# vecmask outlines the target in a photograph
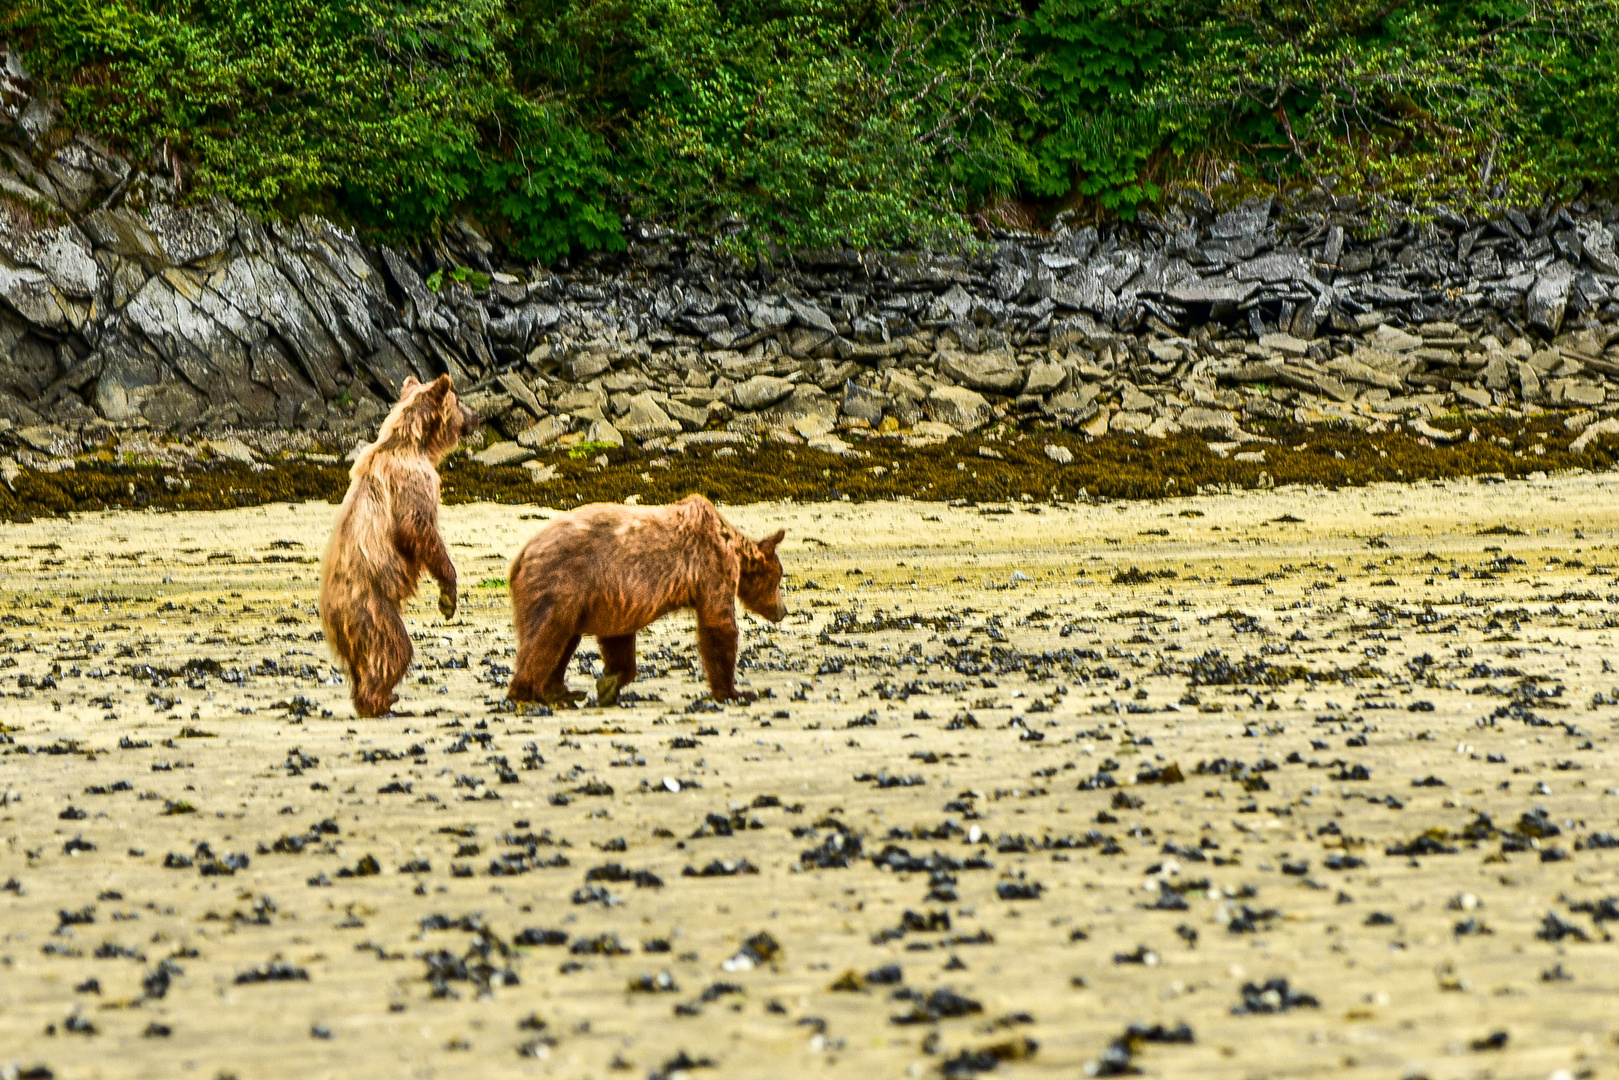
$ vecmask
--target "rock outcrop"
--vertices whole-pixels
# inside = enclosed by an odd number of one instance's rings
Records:
[[[740,266],[700,239],[636,227],[627,251],[548,268],[509,266],[470,222],[460,221],[433,242],[406,250],[375,244],[325,220],[266,223],[220,200],[190,202],[169,173],[139,168],[87,137],[56,130],[13,82],[3,100],[13,122],[0,145],[0,421],[13,445],[90,443],[110,429],[306,431],[319,442],[348,443],[368,432],[407,376],[453,375],[471,406],[514,442],[503,461],[570,439],[679,445],[700,430],[824,440],[836,429],[939,435],[1009,418],[1149,438],[1189,429],[1240,441],[1261,421],[1424,424],[1457,411],[1568,409],[1575,428],[1619,412],[1619,268],[1613,211],[1577,203],[1471,221],[1448,215],[1377,230],[1353,203],[1252,200],[1221,214],[1200,195],[1116,230],[1058,225],[1049,235],[1001,236],[957,253],[812,251],[770,268]]]

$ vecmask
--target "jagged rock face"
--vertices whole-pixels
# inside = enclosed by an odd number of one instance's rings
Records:
[[[50,136],[55,111],[7,99],[13,128],[0,134],[0,428],[148,425],[156,429],[303,428],[344,440],[367,434],[406,378],[450,374],[481,416],[526,450],[569,439],[677,441],[720,424],[744,434],[823,439],[836,429],[968,431],[1008,417],[1151,437],[1188,429],[1235,437],[1253,419],[1334,420],[1368,426],[1384,419],[1538,405],[1596,413],[1619,412],[1618,214],[1579,205],[1468,222],[1451,215],[1375,231],[1353,206],[1252,201],[1222,213],[1181,204],[1127,229],[1057,228],[1050,235],[1004,236],[967,254],[814,252],[778,268],[746,268],[719,258],[703,240],[640,228],[625,255],[591,257],[556,272],[491,264],[492,247],[465,221],[419,250],[379,247],[321,219],[264,224],[223,201],[188,202],[169,177],[145,174],[86,137]]]

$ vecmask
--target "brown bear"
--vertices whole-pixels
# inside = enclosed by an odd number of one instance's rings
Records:
[[[540,701],[551,705],[572,704],[586,695],[568,692],[565,681],[567,665],[584,634],[597,637],[605,671],[597,683],[597,704],[614,705],[621,688],[636,678],[635,634],[668,613],[686,608],[696,611],[700,654],[714,700],[734,699],[738,635],[735,602],[774,622],[787,615],[779,590],[783,569],[775,551],[786,534],[783,529],[756,543],[728,523],[705,497],[695,495],[662,508],[593,503],[560,516],[529,540],[511,566],[509,578],[518,649],[508,697],[516,701]]]
[[[375,442],[364,448],[351,470],[351,481],[323,561],[320,600],[321,619],[327,641],[348,670],[355,712],[363,718],[384,715],[399,698],[392,691],[407,669],[414,653],[401,614],[402,605],[415,593],[421,572],[429,572],[440,585],[439,611],[445,619],[453,617],[457,604],[457,576],[438,528],[439,482],[436,465],[476,423],[475,415],[459,403],[447,374],[425,385],[408,376],[398,402],[383,421]]]

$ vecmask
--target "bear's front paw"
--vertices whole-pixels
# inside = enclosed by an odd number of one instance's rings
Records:
[[[443,619],[448,620],[453,618],[457,609],[457,589],[452,585],[440,589],[438,608]]]

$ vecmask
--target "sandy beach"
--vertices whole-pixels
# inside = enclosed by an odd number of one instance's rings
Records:
[[[510,556],[554,511],[538,506],[454,505],[442,514],[464,597],[456,620],[440,620],[430,583],[408,612],[417,653],[395,717],[356,721],[315,615],[319,557],[336,507],[322,502],[205,513],[106,512],[0,530],[0,722],[0,1075],[44,1077],[847,1077],[1144,1075],[1218,1077],[1609,1077],[1619,1065],[1619,872],[1617,477],[1586,473],[1540,480],[1264,491],[1103,505],[842,503],[725,508],[752,535],[784,527],[790,615],[779,626],[744,618],[741,684],[761,699],[718,708],[704,698],[689,615],[670,618],[641,636],[641,675],[620,707],[519,715],[502,702],[514,648],[504,581]],[[588,691],[596,656],[587,640],[571,680]]]

